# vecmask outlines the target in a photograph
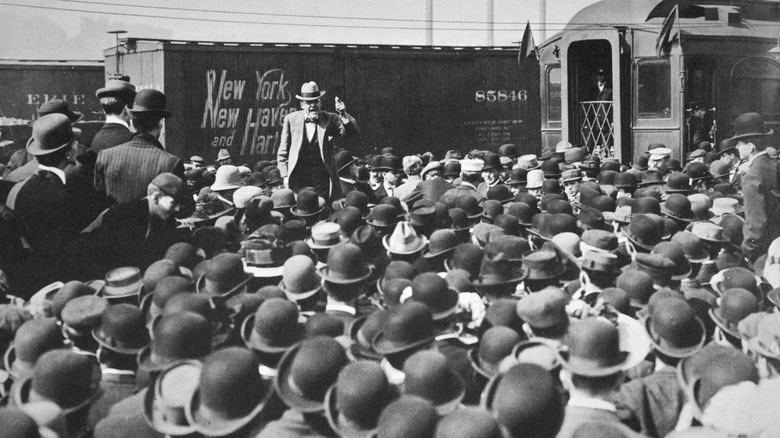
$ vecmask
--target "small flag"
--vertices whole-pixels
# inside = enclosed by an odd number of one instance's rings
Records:
[[[522,62],[526,58],[537,53],[537,48],[534,41],[530,26],[530,22],[527,23],[522,39],[518,56],[518,63]]]

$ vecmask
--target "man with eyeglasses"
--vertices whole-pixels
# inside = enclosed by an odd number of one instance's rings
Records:
[[[347,114],[344,103],[336,96],[335,101],[337,114],[321,111],[321,98],[326,92],[320,90],[315,82],[306,82],[301,87],[301,93],[295,97],[300,101],[302,111],[291,112],[284,119],[282,135],[277,155],[278,167],[286,185],[296,193],[303,187],[313,187],[319,196],[333,200],[341,197],[340,186],[336,170],[333,138],[338,137],[346,137],[360,133],[354,118]]]

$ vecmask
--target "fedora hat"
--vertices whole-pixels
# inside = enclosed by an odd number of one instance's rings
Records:
[[[538,250],[527,253],[523,256],[522,261],[523,266],[527,269],[528,273],[527,279],[532,280],[546,280],[558,277],[567,271],[563,262],[554,251],[544,250]]]
[[[565,327],[569,325],[569,319],[565,309],[566,304],[571,300],[562,289],[555,287],[549,287],[540,291],[527,295],[517,302],[516,309],[517,315],[533,329],[545,329],[555,327]]]
[[[129,298],[135,298],[136,300],[140,293],[143,283],[142,277],[139,269],[135,267],[122,267],[111,270],[105,275],[105,284],[99,294],[111,302],[117,300],[121,300]]]
[[[21,324],[14,335],[13,341],[8,347],[4,355],[4,368],[13,379],[19,380],[31,374],[38,359],[47,351],[65,348],[64,340],[61,329],[52,318],[29,320]]]
[[[198,386],[203,365],[200,361],[192,360],[184,360],[173,363],[162,370],[145,393],[143,415],[148,425],[157,432],[171,436],[181,436],[193,434],[195,430],[187,420],[185,412],[185,406]]]
[[[210,295],[214,295],[228,298],[240,292],[254,276],[245,272],[241,256],[237,254],[227,253],[221,253],[212,258],[206,268],[204,274],[200,277],[196,283],[196,292]]]
[[[383,245],[390,253],[407,255],[417,253],[424,249],[427,244],[427,238],[423,235],[418,235],[415,230],[408,222],[402,221],[397,224],[394,231],[391,235],[387,235],[383,237]]]
[[[236,347],[228,347],[212,354],[204,360],[197,388],[192,393],[191,397],[184,407],[185,417],[195,431],[203,436],[227,436],[239,430],[254,420],[262,412],[273,392],[270,382],[265,381],[258,372],[259,361],[253,353],[245,349]]]
[[[358,246],[351,243],[344,243],[336,246],[330,249],[328,253],[327,265],[318,270],[322,279],[329,282],[339,284],[351,284],[363,282],[371,275],[371,268],[367,265],[362,252]]]
[[[709,242],[718,243],[726,243],[727,239],[723,235],[724,228],[709,221],[697,221],[692,223],[688,230],[701,239]]]
[[[562,173],[562,179],[564,183],[578,181],[582,181],[582,171],[578,169],[568,169]]]
[[[472,367],[478,374],[488,379],[498,372],[500,362],[511,355],[513,350],[523,339],[516,331],[508,327],[500,326],[496,326],[490,328],[484,332],[480,338],[478,347],[470,350],[469,355]]]
[[[126,104],[132,103],[136,94],[136,88],[134,85],[127,81],[115,78],[109,78],[106,82],[104,87],[98,89],[95,94],[98,99],[115,96],[121,100]]]
[[[555,436],[561,425],[564,417],[564,407],[556,381],[552,374],[539,365],[528,363],[522,363],[512,367],[505,373],[498,373],[492,377],[486,386],[482,394],[481,407],[489,411],[502,427],[506,429],[511,436]]]
[[[365,316],[353,320],[348,329],[349,336],[352,342],[347,350],[347,354],[353,362],[364,359],[379,362],[383,357],[373,350],[371,341],[382,328],[391,314],[390,310],[381,309]],[[410,280],[402,279],[395,279],[390,282],[400,281],[406,283],[406,287],[411,284]]]
[[[46,155],[58,151],[71,145],[75,137],[72,130],[70,121],[67,116],[60,114],[49,114],[38,119],[33,123],[32,130],[32,134],[26,146],[27,152],[35,156]]]
[[[38,107],[37,112],[39,118],[53,114],[61,114],[66,116],[69,120],[71,124],[78,122],[83,118],[83,114],[80,112],[70,110],[66,101],[59,99],[53,99],[45,102]]]
[[[619,333],[618,328],[611,323],[596,317],[592,317],[572,323],[562,342],[561,347],[558,352],[563,366],[573,374],[588,377],[599,377],[611,375],[624,370],[625,365],[628,358],[628,352],[620,350]]]
[[[146,328],[144,314],[138,307],[128,304],[121,303],[107,307],[103,312],[100,326],[92,330],[92,336],[98,343],[102,347],[120,354],[134,356],[145,346],[150,342],[149,334]]]
[[[587,152],[585,148],[575,147],[577,148],[573,148],[565,150],[565,163],[570,164],[583,161],[587,157]]]
[[[407,301],[396,309],[387,320],[383,328],[377,332],[371,342],[373,349],[381,355],[385,356],[411,350],[432,343],[435,339],[432,311],[427,306],[419,302]]]
[[[299,311],[295,303],[279,298],[270,298],[262,303],[254,314],[248,315],[244,320],[241,327],[241,336],[244,343],[248,348],[264,353],[274,354],[283,353],[302,338],[304,330],[303,324],[299,323]]]
[[[140,350],[137,356],[137,362],[140,370],[148,372],[159,371],[174,362],[185,359],[195,359],[199,360],[211,353],[212,343],[212,327],[209,321],[203,316],[193,312],[187,311],[161,315],[152,325],[151,332],[152,343]]]
[[[477,288],[510,287],[514,288],[518,283],[522,281],[528,276],[528,272],[527,268],[516,261],[509,260],[504,253],[500,253],[493,256],[485,255],[482,260],[478,276],[472,281],[472,285]]]
[[[244,185],[241,179],[238,167],[231,165],[223,165],[218,168],[215,177],[215,182],[209,187],[213,191],[218,191],[239,189]]]
[[[38,401],[46,400],[55,403],[62,411],[62,415],[66,416],[89,407],[102,393],[100,386],[101,373],[98,364],[88,356],[63,349],[46,351],[38,360],[31,375],[16,382],[12,390],[11,398],[14,404],[24,410],[25,405],[37,402],[31,399],[33,391],[38,397]]]
[[[143,89],[145,90],[138,91],[132,105],[127,108],[132,113],[146,113],[159,115],[164,118],[168,118],[172,116],[172,113],[166,109],[167,103],[166,96],[161,91],[153,89]]]
[[[324,402],[327,391],[337,381],[340,371],[349,363],[344,348],[334,339],[323,336],[317,336],[303,341],[289,349],[279,362],[277,375],[274,380],[274,385],[276,392],[285,404],[295,411],[303,413],[322,413],[325,408]]]
[[[693,355],[703,347],[706,337],[706,332],[704,324],[687,301],[681,298],[664,298],[656,302],[649,310],[648,315],[644,323],[646,331],[654,348],[665,355],[675,358],[683,358]]]
[[[330,388],[325,396],[325,415],[332,429],[341,437],[365,437],[374,436],[379,418],[384,408],[397,397],[397,392],[388,382],[386,377],[379,364],[368,361],[357,361],[346,366],[341,371],[336,382]]]
[[[740,340],[740,334],[738,330],[738,325],[740,321],[749,315],[760,311],[758,300],[753,293],[745,289],[739,288],[732,288],[725,291],[717,301],[717,307],[709,308],[709,314],[711,318],[720,329],[726,333]]]
[[[453,368],[447,356],[437,351],[431,350],[423,350],[415,353],[404,362],[403,371],[405,376],[404,383],[404,394],[419,396],[432,402],[440,416],[444,416],[457,409],[465,393],[465,384],[462,378]]]
[[[446,318],[455,313],[457,309],[459,296],[458,292],[449,286],[446,280],[435,273],[430,272],[420,274],[413,279],[411,286],[411,295],[410,300],[420,302],[426,305],[431,310],[434,320],[441,320]]]
[[[749,137],[760,136],[768,136],[773,134],[773,130],[769,128],[765,125],[763,117],[759,114],[754,112],[748,112],[737,117],[734,123],[735,135],[728,139],[732,142]]]
[[[318,85],[314,81],[310,81],[305,83],[301,85],[301,90],[299,95],[295,95],[297,99],[303,101],[310,101],[317,100],[324,96],[326,92],[324,90],[320,91]]]

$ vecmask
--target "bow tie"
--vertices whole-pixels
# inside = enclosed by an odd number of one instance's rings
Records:
[[[317,123],[318,119],[318,117],[306,117],[305,120],[306,123]]]

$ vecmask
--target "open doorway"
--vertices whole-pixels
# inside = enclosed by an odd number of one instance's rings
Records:
[[[568,49],[568,68],[570,105],[569,112],[569,141],[573,144],[585,146],[591,151],[603,156],[612,155],[614,140],[613,130],[614,124],[612,85],[612,49],[609,41],[600,39],[573,42]]]

